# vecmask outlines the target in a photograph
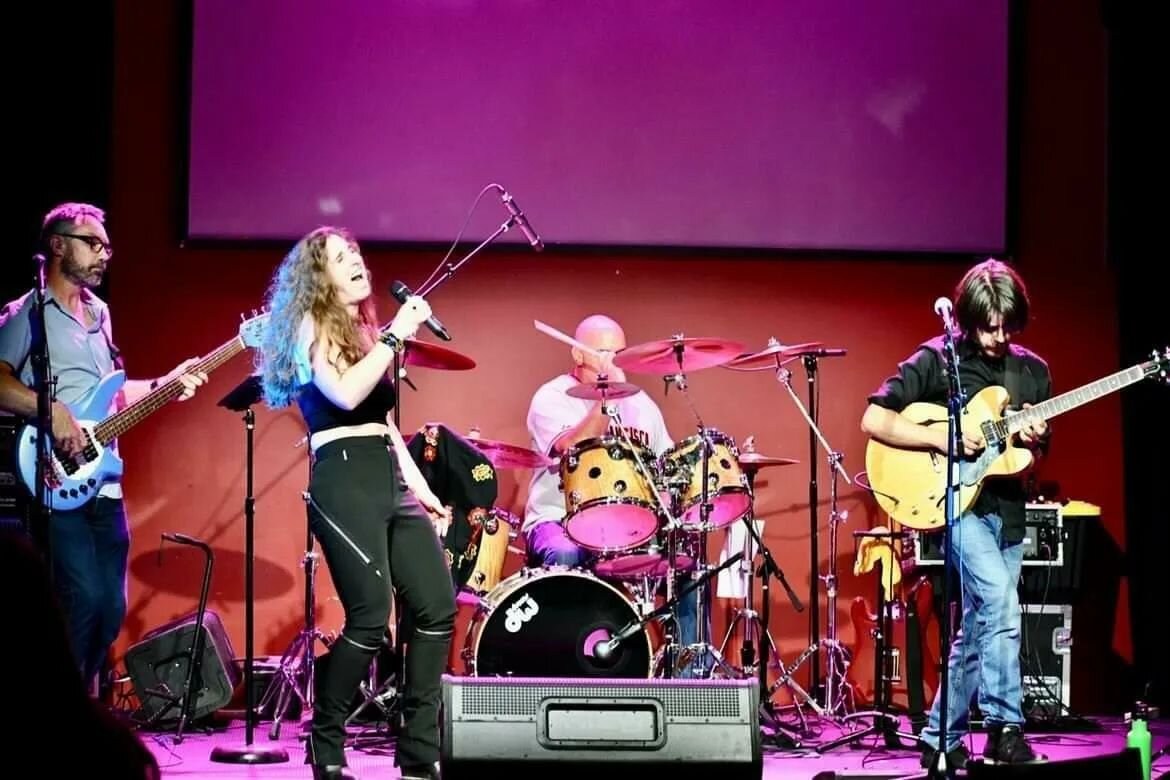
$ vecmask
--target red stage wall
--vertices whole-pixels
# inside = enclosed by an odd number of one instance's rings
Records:
[[[408,432],[433,419],[463,431],[477,424],[485,437],[526,445],[525,412],[534,388],[569,364],[566,348],[532,328],[534,318],[570,332],[587,313],[606,312],[624,323],[631,344],[676,334],[731,338],[760,349],[772,335],[786,342],[819,341],[848,349],[848,357],[821,361],[821,427],[851,476],[864,469],[865,440],[858,426],[866,396],[913,346],[939,329],[930,303],[950,290],[964,265],[947,262],[569,254],[554,251],[480,255],[431,300],[455,339],[450,345],[479,363],[469,372],[412,371],[419,392],[404,390],[402,427]],[[171,4],[120,4],[117,13],[114,178],[109,229],[119,252],[109,278],[116,337],[133,377],[160,375],[182,359],[204,353],[234,335],[240,314],[256,307],[285,248],[190,250],[177,245],[177,216],[181,211],[181,25]],[[1105,256],[1104,41],[1094,2],[1028,4],[1020,136],[1019,265],[1032,287],[1035,318],[1023,342],[1049,359],[1058,390],[1071,388],[1118,369],[1114,279]],[[241,416],[218,407],[216,402],[252,370],[250,352],[220,369],[195,399],[164,409],[123,438],[127,497],[133,532],[128,621],[116,647],[118,656],[145,632],[196,606],[201,562],[198,553],[169,545],[158,563],[159,533],[180,532],[206,539],[218,553],[209,607],[224,617],[239,656],[244,654],[244,494],[245,429]],[[809,572],[808,428],[788,395],[769,373],[745,374],[715,368],[690,375],[692,397],[706,423],[741,441],[751,434],[764,454],[799,458],[802,464],[761,472],[756,513],[766,521],[765,540],[802,598],[807,597]],[[298,413],[257,409],[255,430],[256,654],[279,654],[301,625],[307,457]],[[1124,548],[1120,405],[1115,394],[1061,419],[1044,478],[1058,480],[1064,495],[1101,505],[1103,523],[1119,547]],[[1106,685],[1091,673],[1096,659],[1130,655],[1125,587],[1117,597],[1115,625],[1078,626],[1074,707],[1091,708],[1108,700]],[[873,596],[873,582],[852,576],[852,531],[885,521],[865,491],[840,483],[840,508],[850,512],[839,538],[841,639],[852,643],[848,606],[854,595]],[[396,277],[417,284],[441,255],[367,252],[379,291]],[[775,588],[770,627],[788,663],[807,643],[808,623]],[[696,423],[680,393],[664,397],[657,377],[639,377],[659,402],[675,440],[692,435]],[[321,628],[340,630],[343,616],[323,566],[317,596]],[[501,472],[500,505],[522,514],[528,472]],[[819,451],[821,567],[827,565],[830,474]],[[736,603],[716,598],[716,644]],[[710,556],[716,559],[724,538],[720,531],[709,539]],[[805,401],[804,370],[797,368],[794,385]],[[505,575],[521,564],[511,555]]]

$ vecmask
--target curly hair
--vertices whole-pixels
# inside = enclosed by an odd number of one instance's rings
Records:
[[[266,403],[272,408],[282,408],[292,403],[301,387],[296,355],[299,332],[306,313],[316,326],[310,353],[323,341],[329,347],[329,361],[341,372],[362,358],[373,346],[377,338],[378,326],[373,297],[369,297],[359,305],[356,318],[342,305],[326,271],[328,260],[326,246],[329,236],[340,236],[355,251],[361,251],[351,233],[343,228],[322,226],[305,235],[282,260],[267,291],[266,300],[270,315],[260,352],[262,389]]]

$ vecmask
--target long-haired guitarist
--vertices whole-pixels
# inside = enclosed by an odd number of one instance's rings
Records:
[[[962,623],[951,647],[948,671],[947,756],[950,767],[964,767],[969,754],[961,739],[967,729],[970,703],[977,691],[979,707],[989,726],[984,761],[1013,764],[1039,760],[1023,737],[1022,684],[1019,662],[1021,622],[1017,591],[1024,549],[1026,490],[1019,476],[988,480],[969,509],[958,518],[949,539],[961,583]],[[1048,399],[1051,393],[1051,374],[1044,359],[1012,342],[1028,323],[1029,298],[1024,282],[1014,269],[993,258],[969,268],[954,290],[954,308],[961,336],[956,343],[960,382],[967,400],[991,386],[1006,387],[1013,407],[1026,407]],[[920,345],[870,397],[861,424],[867,435],[892,447],[938,452],[944,467],[948,441],[945,411],[948,394],[942,336]],[[936,761],[940,731],[938,694],[922,737],[925,747],[922,766],[929,767]],[[943,407],[943,425],[917,423],[900,413],[918,401]],[[1041,419],[1019,431],[1017,444],[1040,451],[1047,447],[1049,430]],[[985,448],[981,435],[966,429],[960,441],[965,459],[975,457]]]
[[[112,254],[103,210],[86,203],[63,203],[50,210],[43,219],[40,243],[45,258],[44,341],[52,390],[51,419],[53,448],[66,456],[77,456],[85,446],[85,436],[69,407],[86,399],[104,377],[122,366],[113,341],[109,306],[92,291],[101,284]],[[35,528],[38,543],[47,546],[61,605],[67,614],[71,643],[84,681],[91,685],[120,629],[126,612],[125,582],[129,547],[129,532],[120,482],[114,480],[97,488],[93,499],[69,511],[53,510],[48,515],[48,528]],[[35,291],[31,291],[6,305],[0,317],[0,411],[35,420],[38,411],[34,366],[34,338],[40,331],[34,327]],[[205,372],[185,373],[197,358],[183,362],[163,378],[126,381],[116,403],[129,404],[176,378],[182,382],[181,401],[191,397],[207,379]]]

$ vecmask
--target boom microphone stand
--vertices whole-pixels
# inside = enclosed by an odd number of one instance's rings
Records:
[[[950,604],[951,537],[956,520],[957,482],[959,478],[959,445],[961,434],[959,415],[966,401],[961,384],[955,340],[957,332],[951,317],[952,306],[949,300],[943,298],[935,302],[935,309],[944,319],[944,369],[948,382],[948,428],[947,481],[945,495],[945,522],[941,541],[943,552],[943,602],[945,610]],[[939,686],[940,695],[939,744],[935,761],[929,769],[928,778],[952,777],[955,767],[949,766],[947,757],[948,679],[950,648],[950,620],[939,620],[941,666]]]

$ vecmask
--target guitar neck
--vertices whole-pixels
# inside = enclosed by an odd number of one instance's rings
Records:
[[[1151,363],[1136,365],[1057,396],[1031,407],[1005,416],[1003,421],[1009,434],[1016,433],[1032,422],[1049,419],[1084,405],[1142,380],[1152,374]]]
[[[183,391],[183,384],[179,379],[175,378],[153,390],[137,401],[106,419],[94,428],[94,434],[104,446],[153,413],[178,397]],[[243,351],[245,344],[240,337],[236,336],[209,354],[192,367],[189,372],[209,373],[223,364],[228,360]]]

